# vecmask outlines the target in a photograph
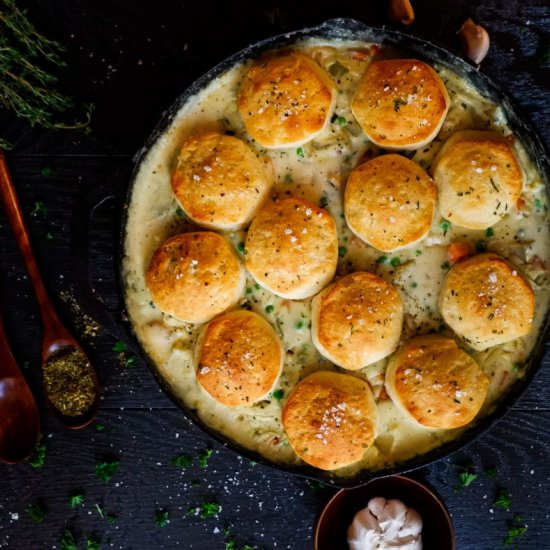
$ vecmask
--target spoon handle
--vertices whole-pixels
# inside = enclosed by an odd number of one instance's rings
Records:
[[[49,298],[33,253],[28,231],[22,213],[20,203],[8,169],[4,153],[0,149],[0,191],[5,207],[7,216],[15,236],[17,244],[25,262],[36,296],[40,310],[44,332],[44,337],[43,349],[49,346],[50,335],[55,334],[56,339],[62,338],[67,340],[67,344],[73,343],[73,339],[59,319]]]

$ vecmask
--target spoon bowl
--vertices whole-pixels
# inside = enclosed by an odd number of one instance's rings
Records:
[[[71,348],[79,351],[86,362],[88,372],[93,381],[94,393],[93,401],[83,414],[76,416],[64,414],[57,408],[46,392],[46,398],[57,419],[68,428],[75,429],[82,428],[88,425],[94,418],[99,405],[99,395],[100,391],[98,378],[85,353],[78,343],[61,322],[50,300],[40,274],[38,266],[33,253],[28,232],[17,195],[9,172],[4,154],[0,150],[0,194],[4,202],[7,216],[26,265],[37,299],[41,316],[43,330],[42,349],[42,366],[43,372],[46,364],[63,348]]]
[[[5,333],[3,322],[0,315],[0,461],[12,464],[22,461],[35,449],[40,433],[40,418],[37,406],[33,395],[15,360]]]

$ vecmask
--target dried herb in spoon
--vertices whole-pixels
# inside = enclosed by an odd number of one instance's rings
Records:
[[[66,416],[77,417],[85,414],[94,403],[95,395],[95,386],[90,362],[84,353],[78,348],[66,347],[51,356],[43,367],[43,383],[45,392],[52,405],[62,414]]]
[[[83,122],[65,123],[61,116],[73,108],[73,100],[55,89],[58,79],[54,72],[66,65],[62,57],[64,50],[63,46],[57,42],[49,39],[39,33],[27,18],[26,13],[17,7],[15,0],[0,0],[0,106],[15,113],[19,117],[25,119],[33,126],[37,125],[46,128],[85,128],[88,124],[92,106],[87,107],[87,119]],[[0,147],[5,149],[10,148],[10,144],[0,137]]]

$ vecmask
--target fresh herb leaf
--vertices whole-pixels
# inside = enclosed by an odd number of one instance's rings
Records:
[[[120,465],[120,461],[116,460],[108,460],[96,463],[95,468],[96,474],[99,479],[105,482],[110,481],[112,477],[117,471]]]
[[[486,229],[485,232],[486,237],[489,237],[487,238],[494,236],[494,231],[492,227],[490,227]]]
[[[45,239],[49,241],[53,240],[54,239],[54,235],[50,232],[47,232],[45,235]]]
[[[47,448],[42,434],[40,437],[36,446],[33,454],[29,460],[29,464],[34,468],[40,468],[44,467],[47,450]]]
[[[277,389],[272,393],[273,397],[279,401],[280,401],[283,399],[284,395],[284,390],[280,389]]]
[[[214,502],[203,502],[200,506],[200,517],[203,519],[216,516],[220,513],[221,507],[218,503]]]
[[[305,152],[303,147],[299,147],[296,149],[296,153],[299,157],[304,158],[305,156]]]
[[[102,423],[98,423],[94,425],[96,431],[101,432],[105,430],[105,425],[101,424]]]
[[[155,524],[160,527],[164,527],[170,523],[169,513],[168,511],[163,509],[164,510],[157,510],[155,513]]]
[[[74,535],[70,529],[65,529],[60,540],[60,550],[78,550],[77,547]]]
[[[336,123],[340,126],[345,126],[348,122],[346,118],[342,116],[337,116],[336,119]]]
[[[208,448],[204,450],[199,454],[199,463],[200,467],[205,468],[208,466],[209,459],[210,459],[213,454],[213,449],[209,448]]]
[[[100,550],[100,540],[94,537],[89,537],[86,542],[86,550]]]
[[[44,521],[46,514],[46,510],[44,506],[40,503],[35,504],[30,506],[25,509],[25,511],[30,517],[34,523],[40,524]]]
[[[69,497],[69,504],[71,508],[74,508],[84,503],[84,495],[81,493],[75,493]]]
[[[383,264],[387,263],[388,259],[387,256],[381,256],[377,258],[376,261],[377,264]]]
[[[442,218],[439,223],[439,226],[443,232],[444,237],[447,233],[452,227],[452,225],[450,221],[443,218]]]
[[[126,365],[127,367],[131,367],[135,365],[137,361],[137,357],[134,355],[132,355],[126,358]]]
[[[303,320],[299,320],[294,324],[295,329],[300,330],[303,328],[304,328],[304,324]]]
[[[245,252],[245,245],[242,241],[237,244],[237,250],[242,254],[246,253]]]
[[[33,211],[32,209],[31,215],[35,216],[42,215],[46,215],[48,211],[48,208],[44,202],[40,201],[35,201]]]
[[[170,462],[174,465],[182,468],[186,468],[191,466],[192,464],[192,459],[189,455],[181,454],[172,459]]]
[[[400,257],[396,256],[396,257],[391,258],[390,263],[393,267],[396,267],[400,265],[401,263]]]
[[[478,475],[472,472],[466,471],[465,472],[461,472],[458,474],[458,478],[460,483],[463,487],[468,487],[477,479]]]
[[[496,506],[498,506],[502,507],[506,509],[510,509],[511,501],[511,496],[508,490],[504,488],[500,490],[498,495],[493,504]]]
[[[113,346],[112,349],[114,352],[119,353],[125,352],[127,349],[127,345],[125,342],[121,341],[117,341]]]
[[[509,527],[503,542],[505,546],[510,546],[516,543],[516,539],[521,536],[527,531],[528,527],[525,525],[517,526],[519,525],[514,525]]]
[[[339,257],[343,258],[347,253],[347,248],[344,246],[339,246],[338,251],[338,253]]]
[[[273,313],[274,309],[274,306],[272,304],[268,304],[265,308],[265,311],[268,315],[269,314]]]

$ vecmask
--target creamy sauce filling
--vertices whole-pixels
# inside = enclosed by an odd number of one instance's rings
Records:
[[[454,240],[467,240],[484,249],[502,254],[528,276],[536,295],[536,317],[531,335],[472,355],[491,379],[490,392],[481,415],[488,414],[512,384],[526,373],[522,367],[535,342],[550,300],[546,267],[550,259],[547,197],[543,180],[518,140],[512,141],[525,175],[521,210],[514,209],[488,232],[450,227],[436,211],[430,233],[420,242],[386,255],[361,242],[345,225],[343,210],[343,187],[350,171],[366,153],[376,155],[381,150],[368,141],[355,121],[349,107],[354,87],[368,63],[370,44],[335,41],[329,43],[311,39],[296,45],[321,63],[337,83],[336,114],[321,134],[300,148],[265,150],[251,143],[260,156],[270,158],[275,179],[274,195],[293,194],[313,201],[328,209],[337,222],[340,248],[337,276],[360,270],[372,271],[396,285],[405,303],[406,314],[402,339],[436,330],[451,334],[443,325],[437,304],[439,290],[448,267],[447,246]],[[204,422],[223,435],[277,463],[300,463],[286,439],[280,418],[284,399],[303,376],[318,369],[336,369],[318,354],[310,339],[310,300],[294,301],[278,298],[249,279],[240,305],[262,314],[279,332],[285,351],[284,369],[274,390],[284,391],[282,400],[272,396],[250,407],[228,408],[215,402],[196,382],[196,340],[201,328],[164,315],[154,304],[145,283],[145,273],[153,251],[169,236],[192,228],[172,194],[169,176],[183,138],[200,128],[230,131],[249,142],[236,106],[236,92],[246,64],[238,66],[216,79],[198,95],[190,98],[141,162],[129,205],[123,266],[128,313],[140,342],[175,396],[196,412]],[[405,418],[382,391],[386,359],[354,373],[369,380],[379,406],[379,436],[361,461],[336,473],[341,476],[352,475],[362,469],[379,470],[424,453],[461,434],[463,430],[435,430],[422,428]],[[457,129],[492,129],[507,136],[511,132],[501,109],[479,95],[467,81],[445,68],[435,67],[448,88],[452,104],[440,133],[432,143],[408,155],[427,170],[442,144]],[[245,235],[244,231],[225,233],[239,252]]]

